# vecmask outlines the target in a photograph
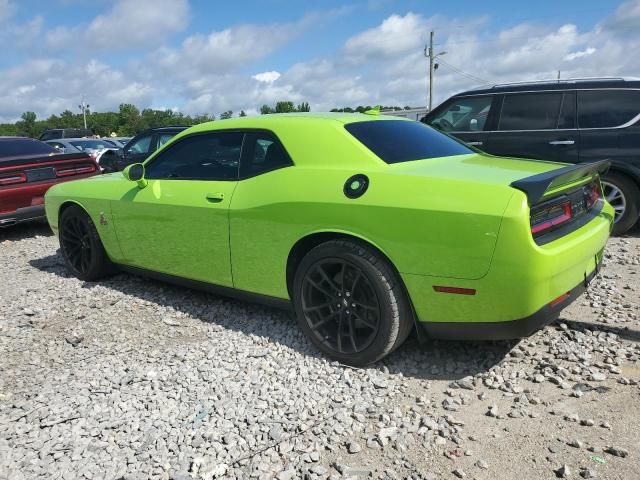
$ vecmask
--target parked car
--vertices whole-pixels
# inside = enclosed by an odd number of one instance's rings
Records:
[[[607,168],[607,161],[571,166],[553,162],[495,157],[475,152],[463,143],[421,123],[401,118],[362,114],[320,114],[299,113],[237,118],[205,123],[190,128],[143,162],[128,166],[122,173],[56,186],[46,196],[47,217],[52,229],[59,235],[62,255],[70,272],[86,282],[99,279],[116,268],[211,291],[295,308],[302,329],[319,349],[343,363],[362,365],[379,360],[401,344],[416,325],[435,338],[500,339],[526,336],[551,321],[585,289],[598,270],[614,216],[613,208],[602,199],[598,174]]]
[[[65,181],[88,177],[98,173],[98,168],[94,160],[86,154],[79,151],[63,154],[57,152],[53,147],[35,139],[20,137],[0,137],[0,227],[10,226],[20,222],[41,218],[45,216],[44,195],[49,187]]]
[[[63,138],[71,138],[92,137],[94,134],[91,129],[83,128],[59,128],[55,129],[49,129],[44,132],[40,135],[39,140],[44,141]]]
[[[161,127],[145,130],[131,139],[122,149],[112,152],[105,152],[101,159],[101,166],[106,173],[119,171],[131,164],[144,161],[150,155],[176,135],[189,127],[187,126],[169,126],[167,127]]]
[[[131,137],[109,137],[109,140],[114,143],[120,148],[123,148],[131,139]]]
[[[66,139],[60,139],[47,141],[46,143],[65,153],[69,153],[79,151],[85,152],[91,155],[107,149],[116,150],[120,147],[110,139],[77,138],[70,138]]]
[[[467,91],[454,95],[426,116],[425,122],[459,138],[469,144],[494,155],[553,160],[571,163],[580,163],[606,159],[611,160],[611,168],[602,180],[606,197],[616,211],[613,234],[622,234],[631,228],[638,220],[640,209],[640,80],[606,79],[567,80],[505,84]]]
[[[58,139],[45,142],[55,147],[58,151],[66,153],[77,151],[81,151],[87,153],[99,164],[101,172],[106,172],[102,164],[102,159],[105,153],[110,152],[117,152],[119,147],[110,139],[76,138],[71,138],[67,139]]]

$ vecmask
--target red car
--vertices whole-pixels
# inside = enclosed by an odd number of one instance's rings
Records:
[[[45,214],[43,198],[45,193],[51,186],[61,182],[93,176],[100,172],[96,162],[88,155],[81,152],[60,155],[52,146],[38,140],[24,137],[0,137],[0,227],[10,226],[20,222],[44,218]]]

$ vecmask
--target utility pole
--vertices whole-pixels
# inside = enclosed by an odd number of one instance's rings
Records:
[[[80,103],[79,107],[81,110],[83,115],[84,125],[85,130],[87,127],[86,115],[86,111],[89,109],[90,105],[85,103],[85,98],[83,95],[81,105]]]
[[[429,58],[429,77],[428,100],[428,110],[431,111],[432,109],[433,87],[433,77],[434,71],[438,68],[438,64],[434,60],[439,56],[447,53],[444,51],[434,55],[433,51],[433,47],[434,31],[430,31],[430,36],[429,47],[425,46],[424,55]]]

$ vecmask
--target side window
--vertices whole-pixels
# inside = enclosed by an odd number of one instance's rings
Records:
[[[560,108],[562,101],[562,93],[535,93],[533,94],[506,94],[504,98],[499,121],[498,130],[533,130],[556,129],[558,121]]]
[[[237,180],[239,163],[243,137],[243,133],[237,132],[216,132],[185,137],[162,152],[146,166],[146,177],[150,179],[214,180]]]
[[[240,178],[247,178],[279,168],[286,166],[292,165],[292,161],[278,139],[271,132],[248,132],[245,137],[243,157],[241,161],[240,172]]]
[[[558,129],[572,129],[576,128],[576,92],[565,92],[563,95],[562,104],[558,121]]]
[[[157,149],[158,149],[170,140],[176,135],[174,134],[168,134],[164,133],[166,134],[159,134],[158,137],[158,142]]]
[[[142,154],[149,153],[152,138],[151,134],[138,138],[134,143],[127,147],[127,153],[132,154]]]
[[[492,96],[477,96],[473,97],[465,97],[456,99],[430,119],[429,123],[438,128],[445,131],[470,132],[483,130],[488,117],[492,101]]]
[[[586,90],[578,92],[578,123],[580,128],[601,128],[616,127],[625,124],[640,114],[640,91],[636,90]]]

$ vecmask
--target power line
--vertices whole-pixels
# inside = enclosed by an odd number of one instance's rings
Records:
[[[445,65],[455,72],[472,80],[477,81],[477,82],[486,84],[491,83],[493,83],[487,80],[486,80],[464,71],[456,67],[445,61],[441,59],[440,57],[439,62]]]

